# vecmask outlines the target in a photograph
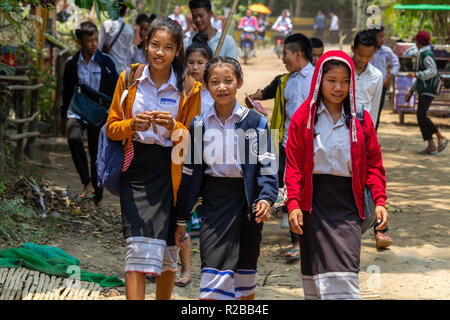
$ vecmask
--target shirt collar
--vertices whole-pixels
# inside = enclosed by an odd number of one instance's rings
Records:
[[[237,118],[241,118],[243,116],[245,109],[242,105],[241,106],[237,100],[234,108],[232,114],[227,120],[235,116],[237,116]],[[214,104],[212,107],[208,109],[209,110],[205,112],[205,118],[210,118],[213,116],[217,117],[218,119],[216,111]]]
[[[154,83],[150,76],[150,71],[149,64],[146,64],[143,71],[141,75],[138,79],[135,80],[140,81],[142,81],[146,79],[151,83],[154,84]],[[171,67],[171,72],[170,77],[167,83],[167,86],[171,86],[177,91],[178,91],[177,82],[177,77],[174,71],[172,65]]]
[[[78,65],[82,63],[85,63],[85,60],[84,60],[82,52],[80,50],[80,52],[77,64]],[[94,53],[91,57],[88,63],[93,62],[91,61],[95,61],[94,60],[96,53]]]
[[[325,113],[329,114],[328,110],[324,104],[323,101],[321,101],[319,107],[317,109],[317,114],[319,115],[324,112],[327,112]],[[341,108],[341,119],[345,120],[345,115],[344,108]],[[335,124],[337,125],[339,122],[339,121]]]
[[[427,45],[423,47],[419,50],[419,53],[421,53],[428,50],[431,50],[431,45]]]

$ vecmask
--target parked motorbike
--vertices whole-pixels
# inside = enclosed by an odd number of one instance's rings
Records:
[[[256,33],[257,30],[252,26],[248,25],[243,27],[240,42],[241,56],[244,60],[244,64],[247,64],[248,59],[254,56]]]

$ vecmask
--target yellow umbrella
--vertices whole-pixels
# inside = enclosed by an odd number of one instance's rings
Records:
[[[266,6],[262,4],[253,4],[248,7],[251,11],[258,13],[267,14],[271,14],[271,10]]]

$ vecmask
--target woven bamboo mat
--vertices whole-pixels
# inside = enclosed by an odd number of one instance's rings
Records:
[[[50,276],[34,271],[29,270],[25,268],[0,268],[0,300],[104,300],[105,296],[100,294],[102,290],[101,286],[92,282],[86,282],[80,281],[77,285],[71,282],[69,278],[59,278],[55,276]]]

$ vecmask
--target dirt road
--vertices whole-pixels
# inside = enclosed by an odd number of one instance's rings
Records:
[[[397,114],[393,114],[390,102],[386,102],[378,134],[383,153],[384,163],[387,174],[388,207],[391,216],[390,225],[390,234],[394,240],[394,245],[387,250],[377,251],[371,231],[365,234],[362,243],[360,283],[364,299],[450,299],[450,293],[450,194],[450,148],[435,156],[427,156],[415,154],[426,146],[421,138],[415,115],[406,115],[406,125],[399,125]],[[257,299],[304,299],[298,262],[289,264],[284,261],[283,254],[290,246],[289,230],[280,228],[280,219],[273,218],[264,227],[258,271],[259,275],[257,294]],[[81,260],[81,267],[89,271],[115,275],[123,277],[125,251],[123,246],[113,247],[105,245],[103,240],[111,236],[106,234],[100,239],[91,235],[72,235],[66,234],[54,243],[67,252]],[[257,57],[250,60],[249,65],[243,67],[245,75],[244,87],[238,92],[238,100],[243,103],[244,92],[251,93],[268,84],[277,74],[285,72],[284,66],[270,50],[257,52]],[[53,152],[49,155],[59,164],[63,164],[67,170],[53,170],[46,173],[48,178],[60,185],[69,185],[73,194],[82,190],[69,153]],[[200,272],[200,263],[198,247],[198,240],[194,240],[192,248],[192,282],[185,288],[174,287],[173,299],[197,299],[199,294]],[[439,125],[445,136],[450,137],[450,118],[434,118]],[[119,212],[118,199],[106,193],[105,203]],[[155,286],[154,282],[149,282],[147,288],[148,298],[154,298]],[[271,113],[274,101],[267,101],[261,104]],[[115,299],[124,299],[123,295]]]

